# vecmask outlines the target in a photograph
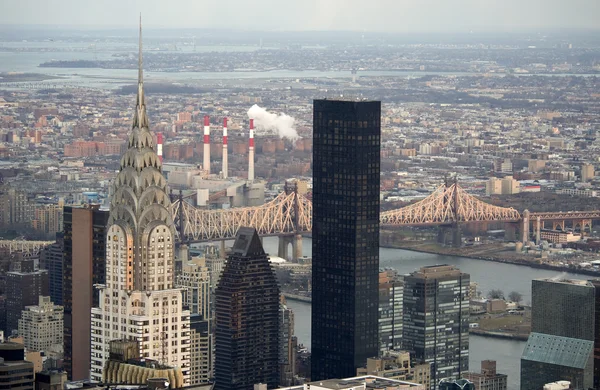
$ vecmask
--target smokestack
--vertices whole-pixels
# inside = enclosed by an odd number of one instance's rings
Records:
[[[250,119],[249,142],[249,159],[248,176],[248,180],[253,182],[254,178],[254,120]]]
[[[163,137],[161,132],[157,133],[157,154],[159,159],[162,165],[163,159]]]
[[[227,178],[228,176],[228,146],[227,125],[227,120],[226,116],[223,120],[223,153],[222,172],[223,178]]]
[[[205,115],[204,118],[204,142],[203,165],[203,169],[210,175],[210,125],[209,116]]]

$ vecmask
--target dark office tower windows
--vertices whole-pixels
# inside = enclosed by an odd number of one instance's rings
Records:
[[[594,367],[594,378],[593,382],[594,388],[599,389],[600,387],[600,280],[596,279],[591,281],[595,289],[595,309],[594,346],[594,353],[593,357],[594,361],[593,365]]]
[[[439,382],[445,378],[459,379],[464,372],[468,371],[469,347],[469,301],[468,294],[470,283],[470,275],[463,273],[457,268],[447,265],[437,265],[422,268],[404,278],[404,301],[403,348],[411,352],[418,361],[423,361],[431,364],[431,390],[436,389]]]
[[[70,380],[84,380],[90,377],[90,359],[91,319],[89,314],[93,305],[98,306],[98,291],[92,286],[105,283],[105,256],[106,227],[109,215],[108,211],[99,210],[98,205],[94,205],[79,208],[75,207],[64,207],[63,290],[64,320],[64,366]]]
[[[13,271],[7,272],[6,277],[6,334],[10,335],[14,330],[18,330],[18,321],[21,317],[22,311],[26,306],[37,305],[39,302],[39,295],[48,295],[48,272],[45,270],[34,270],[34,261],[31,259],[21,258],[17,260],[18,264],[13,267]]]
[[[254,385],[260,383],[267,384],[268,388],[274,388],[278,385],[279,329],[279,289],[276,278],[255,229],[251,228],[240,228],[230,255],[226,264],[215,292],[215,309],[216,319],[215,336],[215,390],[252,390]]]
[[[64,236],[62,232],[56,234],[56,242],[45,248],[40,255],[40,268],[46,269],[48,271],[49,285],[49,295],[53,303],[57,305],[63,305],[63,248],[64,244],[63,239]]]
[[[588,340],[594,340],[594,330],[595,290],[593,284],[584,280],[563,280],[541,279],[532,281],[532,332]]]
[[[542,388],[544,384],[561,380],[570,381],[573,389],[591,389],[594,382],[594,344],[596,293],[593,283],[583,280],[564,280],[545,279],[532,281],[532,330],[521,358],[521,390],[536,390]]]
[[[367,358],[378,356],[378,313],[379,229],[380,151],[380,129],[381,103],[377,101],[368,102],[315,100],[313,116],[313,197],[312,352],[312,380],[352,377],[356,375],[356,368],[365,366]]]

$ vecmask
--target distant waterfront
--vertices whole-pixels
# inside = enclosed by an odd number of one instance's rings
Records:
[[[0,48],[0,72],[14,72],[37,73],[62,78],[55,80],[51,80],[47,83],[59,88],[74,87],[113,89],[134,83],[137,78],[137,70],[133,69],[71,68],[44,68],[38,66],[42,63],[53,61],[82,61],[110,60],[115,53],[132,53],[136,50],[131,44],[124,44],[119,47],[99,48],[97,52],[83,46],[75,50],[39,51],[7,51],[1,49],[8,46],[5,41]],[[349,70],[337,70],[329,71],[309,70],[301,71],[297,70],[277,69],[278,70],[258,71],[196,72],[159,72],[145,71],[145,79],[147,83],[159,82],[183,83],[193,85],[198,85],[214,83],[220,81],[229,81],[240,80],[245,83],[269,79],[295,80],[300,79],[351,79],[352,75]],[[465,72],[443,72],[400,70],[367,70],[358,72],[358,77],[387,77],[412,78],[433,75],[460,76],[477,76],[477,73]],[[198,52],[221,51],[253,51],[259,48],[248,46],[229,46],[225,47],[215,46],[204,46],[196,48]],[[539,76],[579,76],[583,77],[599,75],[595,74],[568,74],[539,74]],[[10,88],[18,89],[27,86],[11,85]],[[532,76],[535,74],[517,74],[515,76]],[[502,77],[506,75],[499,73],[495,76]],[[10,48],[11,50],[19,43],[15,43]]]
[[[578,279],[587,279],[583,275],[531,268],[526,266],[492,262],[456,256],[439,255],[392,248],[380,248],[380,267],[396,269],[404,275],[424,266],[439,264],[451,264],[470,274],[471,281],[479,283],[479,289],[485,294],[492,289],[501,289],[506,295],[511,291],[519,291],[523,296],[523,303],[529,304],[531,300],[531,279],[556,277]],[[525,345],[524,341],[491,338],[471,335],[470,340],[470,369],[476,371],[480,370],[480,361],[486,359],[498,360],[498,371],[509,375],[509,389],[519,389],[520,365],[520,357]],[[300,342],[310,348],[310,303],[289,300],[288,303],[295,313],[295,332]],[[265,249],[268,253],[276,254],[278,249],[277,238],[270,237],[263,240]],[[303,255],[311,256],[312,240],[306,236],[303,240]]]

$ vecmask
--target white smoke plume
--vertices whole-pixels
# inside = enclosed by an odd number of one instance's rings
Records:
[[[295,119],[289,115],[283,114],[276,114],[268,112],[267,110],[255,104],[248,111],[248,117],[254,119],[255,128],[268,131],[276,131],[280,138],[288,138],[291,140],[295,140],[299,138],[299,136],[295,128]]]

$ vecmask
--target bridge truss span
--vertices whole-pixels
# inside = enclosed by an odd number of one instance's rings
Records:
[[[563,211],[555,212],[531,212],[529,215],[530,220],[534,220],[539,218],[541,220],[565,220],[588,219],[600,219],[600,210],[595,210],[593,211],[577,211],[561,212]]]
[[[516,209],[496,206],[488,204],[469,194],[456,183],[450,185],[442,184],[431,194],[421,201],[396,210],[385,211],[380,214],[380,225],[436,225],[460,222],[495,221],[518,221],[522,217]]]
[[[209,210],[197,208],[187,202],[180,200],[175,201],[171,206],[171,211],[179,228],[180,240],[194,242],[230,239],[234,237],[240,227],[249,226],[254,227],[261,236],[305,233],[312,230],[312,203],[307,198],[294,192],[283,192],[273,200],[260,206],[228,209]],[[181,231],[181,223],[183,223],[183,235]]]
[[[0,248],[8,249],[9,253],[20,251],[26,253],[34,254],[38,252],[45,247],[54,243],[54,241],[38,241],[16,240],[0,240]]]

